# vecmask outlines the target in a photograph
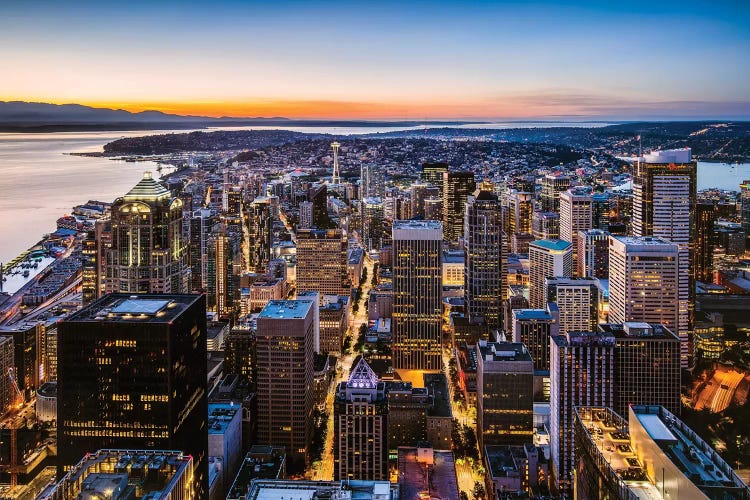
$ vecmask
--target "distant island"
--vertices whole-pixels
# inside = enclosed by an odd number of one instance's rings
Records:
[[[719,162],[750,162],[750,122],[642,122],[597,127],[557,127],[551,122],[549,127],[496,129],[482,128],[459,128],[446,126],[358,135],[356,139],[402,139],[471,140],[559,145],[582,150],[599,151],[616,156],[633,156],[644,150],[690,147],[697,160]],[[238,130],[163,134],[119,139],[104,146],[103,156],[141,155],[158,155],[191,152],[254,150],[304,140],[346,138],[340,135],[295,132],[283,130],[264,130],[260,131]]]

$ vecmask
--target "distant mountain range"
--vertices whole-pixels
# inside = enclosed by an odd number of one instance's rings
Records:
[[[146,111],[135,113],[119,109],[97,108],[76,104],[55,104],[19,101],[0,101],[0,131],[41,132],[84,130],[120,130],[174,128],[200,128],[214,126],[274,125],[283,126],[297,125],[316,126],[367,126],[371,125],[388,126],[409,126],[423,123],[452,125],[466,122],[448,121],[415,122],[403,121],[388,122],[358,121],[306,120],[294,120],[282,117],[252,117],[244,118],[224,117],[218,118],[199,116],[189,116],[169,114],[158,111]]]

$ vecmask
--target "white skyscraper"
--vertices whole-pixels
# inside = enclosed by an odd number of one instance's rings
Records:
[[[529,245],[529,302],[531,308],[542,309],[546,307],[547,299],[547,291],[545,283],[545,279],[549,277],[571,277],[573,264],[571,243],[563,240],[536,240]]]
[[[592,195],[588,188],[577,187],[560,193],[560,230],[560,239],[572,243],[574,262],[577,262],[578,246],[577,242],[579,231],[586,231],[592,228]]]
[[[546,279],[547,293],[547,301],[557,304],[559,319],[559,334],[564,335],[569,332],[582,331],[596,331],[598,323],[598,292],[597,280],[590,278],[567,278],[557,277]]]
[[[651,237],[636,237],[610,236],[609,241],[610,248],[609,255],[610,275],[609,280],[609,323],[642,322],[662,324],[671,329],[678,325],[679,320],[678,305],[679,300],[680,252],[678,245],[661,238]]]

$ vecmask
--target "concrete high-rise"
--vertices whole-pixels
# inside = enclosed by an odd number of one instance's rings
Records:
[[[410,189],[411,214],[411,218],[418,219],[422,219],[426,218],[425,213],[425,199],[430,198],[440,198],[440,192],[439,188],[431,184],[421,183],[414,183]]]
[[[660,405],[677,414],[681,412],[681,381],[680,340],[675,334],[662,325],[639,322],[627,322],[623,324],[600,324],[599,330],[615,337],[614,388],[614,400],[613,409],[620,414],[625,414],[631,404]]]
[[[520,445],[531,443],[533,435],[533,418],[534,362],[523,343],[493,342],[480,341],[476,346],[477,370],[477,434],[481,450],[487,445],[507,444]]]
[[[532,234],[535,239],[559,239],[560,233],[560,223],[559,214],[555,212],[541,212],[535,211],[532,215]]]
[[[559,212],[560,198],[560,194],[570,188],[570,178],[560,173],[551,173],[546,175],[541,179],[540,206],[542,212]]]
[[[574,262],[578,262],[578,235],[579,231],[586,231],[592,228],[592,196],[589,188],[576,187],[560,193],[559,205],[560,227],[560,239],[571,243],[573,248],[573,256]],[[577,274],[577,267],[574,272]]]
[[[289,457],[297,468],[308,462],[312,428],[315,325],[314,320],[318,305],[312,300],[273,300],[266,305],[257,319],[255,380],[257,389],[257,442],[277,446],[285,446]]]
[[[60,473],[76,463],[88,453],[104,448],[181,450],[193,457],[196,483],[201,498],[208,495],[206,325],[205,297],[200,295],[145,294],[134,296],[127,294],[109,294],[58,323],[58,469]]]
[[[468,196],[474,192],[476,188],[474,174],[470,172],[444,172],[443,177],[443,232],[445,241],[457,241],[463,234],[463,217],[466,203]]]
[[[654,237],[635,238],[637,237],[610,236],[609,242],[610,246],[609,259],[610,268],[609,285],[609,323],[644,322],[664,325],[671,330],[677,329],[679,322],[679,304],[680,251],[678,245],[663,239]],[[687,354],[687,344],[683,344],[682,353],[685,361]]]
[[[536,240],[529,245],[529,302],[531,308],[540,309],[546,307],[547,301],[547,288],[544,280],[549,277],[571,277],[573,264],[571,243],[561,240]]]
[[[568,278],[556,277],[554,278],[546,278],[545,282],[547,287],[547,301],[557,305],[559,325],[559,334],[563,335],[575,331],[595,331],[598,324],[598,300],[599,292],[596,278]]]
[[[334,479],[339,480],[386,480],[388,476],[388,432],[387,424],[388,408],[385,383],[379,380],[364,358],[360,357],[359,361],[353,368],[348,381],[339,383],[334,401]]]
[[[692,328],[695,296],[694,233],[697,180],[697,162],[692,160],[690,148],[672,150],[658,151],[646,155],[636,162],[633,180],[633,214],[632,221],[633,235],[637,237],[653,236],[666,239],[678,245],[680,254],[678,317],[678,325],[667,325],[676,330],[683,343],[683,366],[688,367],[692,362]]]
[[[381,166],[370,164],[363,164],[361,167],[360,184],[361,193],[360,198],[376,197],[381,198],[385,198],[385,176],[383,167]]]
[[[394,221],[392,230],[393,248],[393,307],[392,320],[393,342],[393,365],[395,369],[442,370],[441,346],[442,332],[442,279],[441,268],[442,246],[442,227],[438,221],[407,221]]]
[[[501,208],[500,203],[491,183],[482,183],[477,191],[467,200],[464,217],[464,242],[466,255],[465,270],[465,306],[467,317],[471,323],[483,323],[492,329],[500,329],[502,324],[502,301],[504,284],[503,263],[503,237]]]
[[[614,402],[614,361],[615,339],[613,335],[599,332],[571,332],[566,335],[552,336],[550,354],[550,444],[551,458],[559,490],[565,495],[572,495],[574,469],[575,471],[573,433],[574,409],[578,406],[594,406],[611,407]]]
[[[183,202],[178,198],[174,198],[167,189],[153,178],[150,172],[146,172],[141,180],[124,196],[115,200],[111,208],[112,247],[107,251],[105,288],[107,292],[138,293],[182,293],[188,291],[190,274],[188,250],[188,242],[183,239]]]
[[[590,277],[602,279],[607,279],[609,275],[609,232],[598,229],[591,229],[591,230],[579,232],[577,243],[578,247],[577,259],[578,276],[583,277]]]
[[[533,194],[528,192],[513,191],[507,194],[506,200],[507,206],[506,226],[508,235],[521,234],[530,234],[532,230],[533,198]]]
[[[297,230],[296,239],[297,254],[296,285],[298,292],[313,291],[319,292],[321,300],[324,295],[341,295],[348,296],[351,289],[351,284],[348,270],[347,241],[340,229],[319,230],[315,229]]]

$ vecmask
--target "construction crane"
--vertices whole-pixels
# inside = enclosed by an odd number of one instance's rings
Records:
[[[14,399],[10,406],[16,408],[23,404],[23,395],[18,385],[15,373],[15,368],[12,367],[8,369],[8,377],[14,390]]]

